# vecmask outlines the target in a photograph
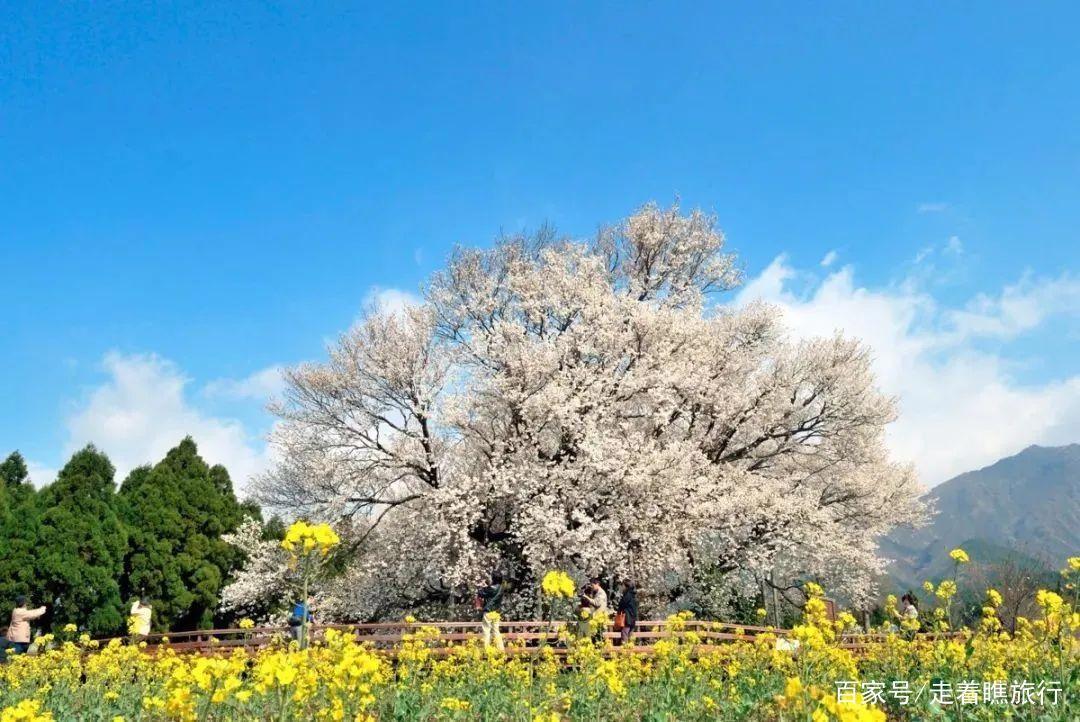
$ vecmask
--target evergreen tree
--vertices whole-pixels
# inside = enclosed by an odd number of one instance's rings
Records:
[[[123,570],[126,533],[119,516],[113,478],[114,468],[104,453],[89,445],[73,455],[60,472],[55,482],[40,493],[41,518],[36,553],[38,578],[45,597],[34,600],[51,604],[49,619],[54,627],[71,622],[94,634],[113,634],[124,632],[126,613],[122,606],[119,581]]]
[[[35,557],[38,538],[38,527],[39,513],[35,491],[30,482],[27,467],[22,456],[16,450],[0,466],[0,561],[0,621],[6,622],[6,614],[15,597],[21,594],[39,595],[41,590],[36,571]]]
[[[212,626],[221,590],[230,572],[241,563],[240,552],[221,540],[221,534],[236,530],[246,510],[237,502],[227,470],[220,465],[209,467],[198,454],[196,444],[189,436],[167,453],[166,458],[154,466],[135,469],[124,482],[120,491],[124,519],[130,534],[125,566],[124,593],[129,596],[147,595],[154,603],[154,624],[156,628],[178,630]]]
[[[0,465],[0,498],[9,504],[18,503],[24,497],[33,493],[33,488],[30,483],[28,468],[20,452],[14,451]]]

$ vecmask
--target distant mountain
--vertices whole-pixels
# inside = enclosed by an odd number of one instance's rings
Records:
[[[1080,554],[1080,443],[1061,447],[1031,447],[982,469],[962,474],[930,490],[926,497],[936,506],[937,514],[929,526],[915,530],[899,530],[882,541],[881,550],[884,556],[894,560],[889,573],[902,585],[914,585],[925,579],[945,576],[952,568],[947,552],[958,546],[967,550],[975,561],[987,561],[1019,553],[1058,568],[1068,556]]]

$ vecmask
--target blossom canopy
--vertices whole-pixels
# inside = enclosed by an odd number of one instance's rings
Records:
[[[562,240],[551,231],[500,240],[490,249],[458,249],[426,285],[422,302],[401,309],[372,308],[333,345],[325,362],[289,369],[272,440],[280,463],[254,485],[263,507],[330,524],[347,538],[351,558],[340,576],[319,592],[321,606],[349,617],[396,613],[460,600],[498,568],[509,582],[504,609],[531,609],[546,570],[561,569],[576,577],[632,577],[650,594],[690,600],[720,593],[708,578],[752,585],[767,571],[778,581],[815,578],[855,600],[868,600],[885,563],[877,556],[878,539],[898,524],[918,523],[926,514],[911,467],[891,461],[883,443],[885,426],[896,417],[893,400],[876,390],[867,347],[841,336],[792,342],[775,307],[721,300],[741,282],[737,264],[710,215],[648,205],[589,241]]]

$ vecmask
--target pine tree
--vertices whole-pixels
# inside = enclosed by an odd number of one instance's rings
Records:
[[[38,538],[38,521],[40,515],[37,504],[36,493],[30,482],[27,466],[22,456],[16,450],[0,466],[0,568],[0,603],[6,608],[18,594],[40,595],[41,590],[36,571],[35,557]]]
[[[6,487],[29,483],[29,475],[27,466],[24,459],[20,453],[16,450],[10,454],[4,462],[0,464],[0,481]]]
[[[41,518],[36,557],[37,576],[47,598],[34,600],[52,605],[48,619],[54,627],[73,622],[93,634],[112,634],[124,632],[126,615],[121,603],[120,584],[127,535],[118,514],[114,482],[114,468],[104,453],[89,445],[74,454],[59,474],[55,482],[40,493]]]
[[[221,535],[234,530],[244,517],[244,508],[237,502],[227,470],[220,465],[209,467],[198,454],[195,442],[188,436],[155,466],[135,469],[123,483],[120,493],[124,518],[130,534],[125,564],[124,594],[149,596],[154,606],[154,624],[156,628],[178,630],[212,626],[221,591],[228,575],[241,561],[238,551],[221,540]]]

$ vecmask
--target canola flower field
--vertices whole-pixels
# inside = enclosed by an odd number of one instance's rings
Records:
[[[828,620],[820,597],[812,594],[803,622],[791,630],[798,650],[778,649],[775,636],[765,633],[753,641],[703,648],[683,613],[668,620],[672,636],[656,643],[650,655],[626,653],[583,639],[566,639],[565,655],[557,655],[551,646],[509,655],[470,644],[453,647],[448,654],[436,654],[439,630],[421,625],[404,639],[394,659],[357,643],[352,635],[327,629],[323,639],[309,648],[270,647],[251,654],[240,649],[214,656],[184,655],[163,647],[154,652],[115,640],[100,648],[88,638],[63,640],[41,655],[16,657],[0,668],[0,722],[91,720],[356,720],[520,720],[526,722],[561,722],[565,720],[930,720],[1080,720],[1078,670],[1080,616],[1057,593],[1040,594],[1041,618],[1022,623],[1015,635],[1002,633],[990,597],[979,628],[950,639],[924,640],[898,630],[856,652],[837,645],[849,619]]]
[[[1037,618],[1019,619],[1015,632],[1006,632],[998,616],[1002,595],[989,588],[976,629],[951,630],[955,577],[925,589],[939,602],[922,623],[945,637],[916,634],[917,622],[898,613],[894,596],[886,601],[887,626],[861,638],[851,613],[829,618],[822,588],[808,582],[802,620],[782,639],[772,632],[722,645],[705,644],[685,612],[668,617],[665,635],[643,654],[593,640],[611,620],[598,614],[576,635],[577,624],[563,627],[557,647],[486,649],[474,642],[446,647],[437,628],[407,619],[411,629],[391,655],[364,645],[353,634],[329,629],[306,649],[284,642],[253,651],[238,648],[202,655],[114,640],[102,645],[70,626],[57,637],[39,639],[40,654],[15,656],[0,666],[0,722],[91,722],[267,720],[386,722],[393,720],[497,720],[511,722],[752,720],[883,722],[887,720],[1080,720],[1080,611],[1076,608],[1080,557],[1069,558],[1061,591],[1039,591]],[[295,554],[295,564],[312,576],[337,539],[321,527],[295,523],[282,543]],[[545,576],[540,591],[551,603],[569,603],[576,591],[572,578],[554,570]],[[958,568],[969,559],[959,548],[951,553]]]

